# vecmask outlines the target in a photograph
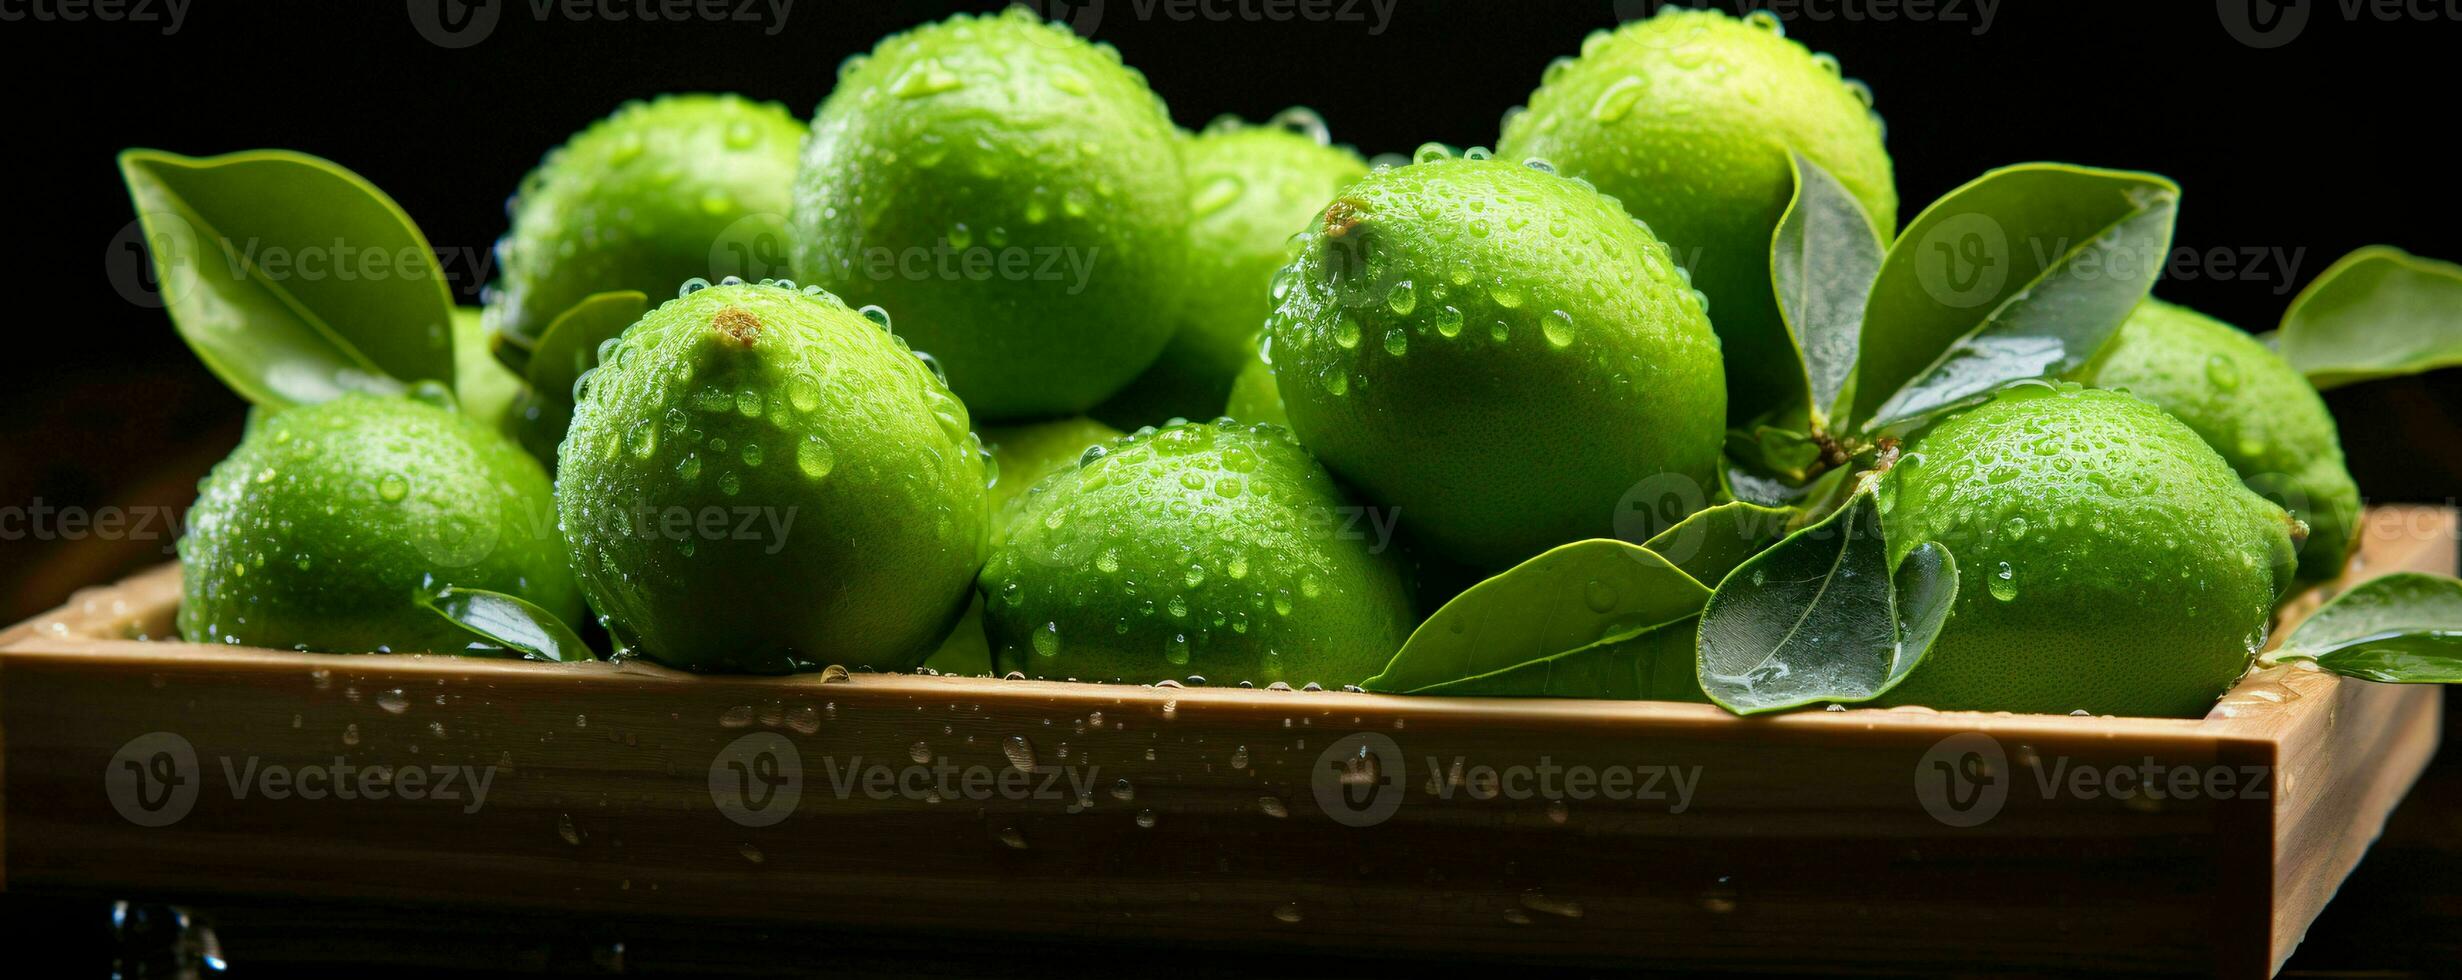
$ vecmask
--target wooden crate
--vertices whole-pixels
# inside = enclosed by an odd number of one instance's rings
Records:
[[[827,925],[834,934],[1018,936],[1726,970],[2148,970],[2263,976],[2280,966],[2435,749],[2440,693],[2281,668],[2253,675],[2198,721],[1857,709],[1744,719],[1686,704],[1396,697],[1354,693],[1131,687],[906,675],[694,677],[638,664],[549,665],[427,656],[332,656],[140,641],[169,633],[178,570],[167,567],[91,593],[0,636],[0,890],[21,894],[369,902]],[[2401,569],[2453,573],[2456,515],[2441,509],[2375,510],[2355,577]],[[2152,772],[2161,794],[2127,791]]]

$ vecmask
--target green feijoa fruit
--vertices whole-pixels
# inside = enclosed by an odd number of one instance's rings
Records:
[[[1190,269],[1188,189],[1179,157],[1179,135],[1141,74],[1121,63],[1118,53],[1013,7],[1006,15],[956,17],[894,36],[843,65],[838,86],[818,110],[795,182],[791,241],[797,278],[896,312],[900,334],[941,360],[956,392],[986,421],[1020,421],[1082,413],[1124,386],[1154,360],[1178,324],[1176,307]]]
[[[1293,108],[1266,125],[1252,126],[1227,116],[1186,141],[1182,155],[1191,191],[1189,232],[1195,264],[1185,282],[1179,327],[1155,364],[1127,388],[1095,410],[1097,417],[1121,427],[1160,425],[1173,418],[1204,420],[1221,412],[1238,372],[1255,357],[1256,335],[1271,308],[1270,282],[1288,260],[1288,243],[1345,186],[1367,173],[1367,164],[1350,148],[1331,145],[1324,121],[1311,111]]]
[[[1021,501],[1007,540],[987,562],[979,585],[996,668],[1041,677],[1150,683],[1199,676],[1213,683],[1354,685],[1382,668],[1415,623],[1400,563],[1384,544],[1346,520],[1353,508],[1327,473],[1282,429],[1220,421],[1141,431],[1085,456],[1082,464],[1035,485]]]
[[[1700,504],[1710,492],[1724,435],[1725,396],[1718,339],[1666,247],[1614,203],[1584,184],[1532,166],[1429,147],[1410,166],[1381,170],[1347,188],[1306,232],[1267,326],[1274,379],[1298,439],[1369,501],[1393,509],[1402,525],[1439,556],[1484,569],[1503,568],[1570,540],[1614,536],[1638,542],[1684,516],[1656,505],[1662,497]]]
[[[2251,488],[2284,507],[2307,524],[2308,535],[2300,550],[2300,578],[2319,582],[2341,574],[2360,528],[2361,495],[2346,467],[2335,421],[2314,388],[2279,356],[2241,330],[2181,306],[2150,300],[2139,306],[2114,337],[2079,374],[2079,380],[2098,387],[2123,389],[2160,407],[2189,426],[2220,454]]]
[[[1920,543],[1937,542],[1954,554],[1960,578],[1951,616],[1924,661],[1881,701],[1942,709],[2180,717],[2202,714],[2243,674],[2264,642],[2276,600],[2290,584],[2296,562],[2289,514],[2248,489],[2198,434],[2151,403],[2120,392],[2034,382],[2012,387],[1926,433],[1889,472],[1880,501],[1893,568]]]
[[[548,478],[538,463],[482,422],[414,398],[346,395],[331,401],[258,414],[238,448],[205,478],[180,547],[184,598],[177,618],[182,637],[197,642],[335,652],[459,652],[475,638],[419,604],[418,595],[453,586],[517,595],[565,619],[577,618],[581,606],[553,519]]]
[[[1090,448],[1108,444],[1124,435],[1118,430],[1089,418],[1076,417],[1026,425],[984,428],[982,438],[995,466],[990,501],[995,541],[1008,524],[1012,502],[1023,496],[1029,488],[1054,473],[1073,468]]]
[[[556,500],[584,591],[617,641],[639,655],[686,669],[776,672],[824,664],[906,670],[920,663],[963,609],[986,543],[986,477],[981,448],[964,408],[923,360],[872,321],[818,288],[764,283],[723,285],[695,290],[654,310],[627,331],[585,380],[561,451]]]
[[[518,363],[554,319],[590,294],[627,289],[667,297],[689,279],[760,278],[785,274],[785,217],[804,126],[780,106],[731,96],[694,94],[628,103],[549,153],[508,203],[512,227],[498,245],[501,273],[486,298],[486,326],[503,340],[501,354]]]
[[[1737,19],[1716,11],[1667,7],[1655,15],[1588,38],[1577,57],[1550,67],[1525,110],[1510,117],[1497,149],[1507,159],[1540,158],[1616,197],[1674,250],[1709,299],[1709,313],[1726,345],[1731,408],[1747,419],[1801,393],[1804,383],[1771,286],[1771,237],[1794,192],[1789,152],[1803,155],[1836,179],[1862,207],[1885,242],[1893,233],[1898,209],[1891,162],[1868,88],[1843,78],[1837,61],[1786,38],[1777,17],[1760,14]]]

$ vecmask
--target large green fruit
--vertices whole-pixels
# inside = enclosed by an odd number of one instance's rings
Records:
[[[481,422],[418,400],[347,394],[333,401],[257,415],[239,447],[206,477],[179,548],[184,575],[179,631],[189,641],[335,652],[457,652],[474,638],[414,601],[417,595],[450,586],[516,594],[569,621],[581,608],[552,515],[548,478],[537,462]]]
[[[1789,151],[1802,155],[1835,176],[1862,206],[1885,240],[1894,233],[1898,203],[1881,123],[1871,109],[1869,90],[1842,78],[1838,63],[1785,38],[1776,17],[1731,18],[1719,12],[1668,7],[1656,15],[1586,39],[1578,58],[1551,65],[1528,105],[1505,126],[1497,152],[1508,159],[1541,158],[1617,198],[1672,248],[1710,300],[1708,313],[1726,344],[1731,410],[1746,419],[1800,395],[1803,381],[1774,299],[1769,264],[1773,231],[1793,192]]]
[[[1399,562],[1367,528],[1330,477],[1283,429],[1221,421],[1139,431],[1037,485],[1023,499],[1006,543],[994,552],[981,577],[985,621],[997,669],[1044,677],[1151,683],[1197,675],[1218,683],[1353,685],[1382,669],[1415,623]]]
[[[2203,714],[2244,671],[2264,641],[2275,602],[2290,584],[2296,562],[2289,514],[2243,486],[2228,465],[2189,428],[2150,403],[2113,391],[2032,383],[2015,387],[1931,430],[1889,473],[1882,501],[1894,561],[1924,541],[1940,541],[1953,553],[1962,577],[1952,617],[1928,656],[1886,700],[1941,709],[2182,717]]]
[[[498,245],[501,273],[486,298],[486,325],[519,363],[557,316],[591,293],[634,289],[654,297],[669,296],[686,280],[734,275],[749,279],[784,274],[785,213],[804,127],[781,107],[728,95],[681,95],[627,104],[549,153],[508,204],[512,227]]]
[[[2310,531],[2300,550],[2301,579],[2327,581],[2341,573],[2360,527],[2360,494],[2346,467],[2335,421],[2314,388],[2279,356],[2239,329],[2179,306],[2148,299],[2131,316],[2114,338],[2080,373],[2079,380],[2100,387],[2124,389],[2163,408],[2200,434],[2252,488],[2305,521]]]
[[[1432,149],[1410,166],[1379,171],[1348,188],[1312,226],[1282,279],[1267,331],[1274,377],[1293,428],[1308,448],[1371,501],[1395,509],[1401,523],[1441,557],[1493,570],[1568,541],[1619,534],[1640,541],[1666,514],[1630,505],[1635,492],[1669,491],[1698,503],[1711,487],[1723,436],[1724,394],[1718,339],[1665,247],[1612,201],[1575,179],[1477,154],[1459,160]]]
[[[561,453],[556,501],[584,590],[620,644],[654,660],[690,669],[774,672],[828,663],[905,670],[919,664],[962,610],[985,546],[986,470],[965,409],[923,362],[887,331],[818,288],[766,284],[706,287],[666,303],[631,327],[586,381]]]
[[[1343,187],[1367,173],[1367,165],[1350,148],[1331,145],[1322,119],[1305,110],[1288,110],[1267,126],[1250,126],[1228,116],[1187,141],[1182,154],[1192,192],[1190,236],[1194,258],[1176,332],[1156,362],[1131,385],[1095,411],[1098,417],[1123,428],[1162,424],[1173,418],[1204,420],[1221,413],[1238,371],[1255,357],[1257,336],[1273,304],[1268,293],[1271,278],[1289,260],[1288,243]]]
[[[795,186],[792,219],[794,264],[800,278],[895,313],[900,333],[941,360],[956,391],[987,421],[1080,414],[1124,386],[1156,358],[1177,324],[1176,309],[1189,270],[1188,195],[1174,130],[1161,102],[1116,52],[1013,8],[1001,16],[960,16],[889,38],[842,67],[838,86],[816,114]]]

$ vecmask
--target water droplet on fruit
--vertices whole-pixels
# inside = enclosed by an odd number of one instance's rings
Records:
[[[378,494],[381,499],[389,503],[399,502],[404,499],[408,492],[409,486],[407,479],[399,473],[388,473],[380,478],[377,485]]]
[[[834,468],[836,460],[834,448],[819,434],[810,434],[797,445],[797,467],[806,477],[817,480],[826,478]]]
[[[2018,592],[2014,580],[2015,571],[2011,563],[2004,561],[1998,564],[1997,569],[1988,582],[1990,592],[1995,599],[2005,602],[2013,600]]]
[[[1611,123],[1627,115],[1646,89],[1646,82],[1640,76],[1626,76],[1603,90],[1593,103],[1590,110],[1590,118],[1597,123]]]
[[[1570,313],[1560,309],[1551,311],[1542,321],[1543,336],[1551,347],[1561,349],[1568,347],[1575,337],[1575,328]]]

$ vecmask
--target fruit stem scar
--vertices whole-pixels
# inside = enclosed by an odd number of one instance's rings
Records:
[[[1324,233],[1328,238],[1343,239],[1365,219],[1364,206],[1358,201],[1346,197],[1337,199],[1328,206],[1324,215]]]
[[[761,322],[755,315],[739,307],[729,306],[716,312],[711,318],[711,327],[731,341],[745,348],[754,347],[761,328]]]

